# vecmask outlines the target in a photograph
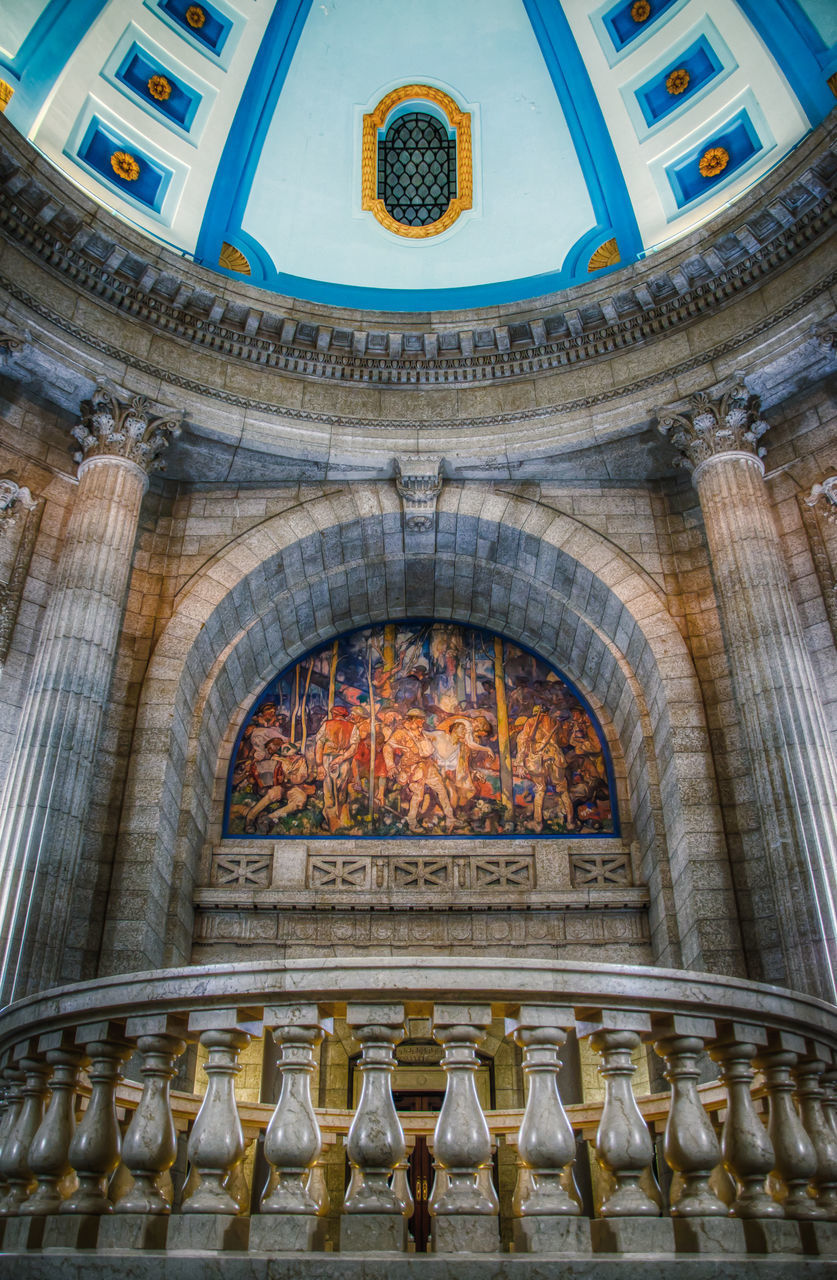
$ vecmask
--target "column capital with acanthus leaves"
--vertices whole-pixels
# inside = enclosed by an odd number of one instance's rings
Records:
[[[126,403],[118,399],[116,392],[105,386],[97,386],[91,399],[82,406],[81,422],[72,428],[71,433],[78,445],[73,454],[74,460],[81,465],[97,457],[120,458],[135,464],[147,474],[154,470],[164,470],[165,464],[161,455],[172,440],[180,433],[182,412],[168,411],[156,415],[147,401],[138,395]]]
[[[744,383],[740,381],[714,398],[704,391],[690,396],[687,407],[669,406],[657,410],[658,428],[681,453],[675,464],[695,474],[700,467],[709,460],[725,454],[748,454],[760,459],[767,452],[758,442],[770,427],[761,414],[759,397],[750,393]]]

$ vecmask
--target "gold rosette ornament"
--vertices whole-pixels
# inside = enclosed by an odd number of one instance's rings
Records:
[[[186,9],[185,16],[187,24],[194,29],[198,30],[204,26],[206,21],[206,12],[198,5],[191,5]]]
[[[164,75],[155,74],[147,81],[147,89],[151,97],[160,102],[165,101],[171,96],[172,86],[168,79]]]
[[[684,68],[680,68],[671,72],[666,79],[666,88],[669,94],[676,96],[682,94],[688,87],[690,83],[690,73]]]
[[[699,168],[701,175],[707,178],[715,177],[727,167],[730,158],[728,151],[724,148],[719,146],[710,148],[704,153],[699,162]]]
[[[633,20],[637,23],[645,22],[649,17],[651,13],[651,6],[648,0],[635,0],[631,8],[630,13]]]
[[[111,167],[119,178],[129,182],[137,180],[140,175],[140,166],[137,160],[129,153],[122,151],[115,151],[110,158]]]

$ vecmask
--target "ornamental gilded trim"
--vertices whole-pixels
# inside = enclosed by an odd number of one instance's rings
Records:
[[[473,163],[470,113],[462,111],[451,97],[439,89],[429,85],[411,84],[393,90],[380,101],[374,111],[363,116],[362,155],[362,209],[370,211],[384,228],[394,234],[411,239],[424,239],[441,233],[449,228],[465,209],[471,209],[473,201]],[[430,102],[441,109],[456,134],[457,193],[442,216],[434,222],[421,226],[411,226],[399,222],[388,212],[382,199],[377,196],[377,167],[378,133],[396,107],[411,100]]]

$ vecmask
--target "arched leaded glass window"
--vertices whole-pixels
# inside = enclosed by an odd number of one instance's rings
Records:
[[[389,127],[384,138],[378,143],[378,197],[382,199],[387,210],[397,222],[410,226],[426,226],[442,218],[456,192],[456,144],[440,121],[425,112],[416,111],[399,116]]]
[[[460,110],[451,97],[430,85],[411,85],[389,92],[372,113],[363,116],[362,204],[388,231],[410,238],[425,238],[446,230],[472,202],[472,164],[470,115]]]

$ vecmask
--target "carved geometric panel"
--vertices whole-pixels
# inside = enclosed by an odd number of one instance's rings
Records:
[[[629,886],[632,882],[628,853],[616,852],[612,854],[596,854],[576,853],[571,854],[571,881],[574,888],[621,886]]]
[[[225,853],[214,855],[211,878],[212,884],[217,886],[254,887],[266,887],[270,886],[273,859],[272,855],[242,853]]]
[[[397,889],[414,888],[422,889],[448,887],[451,881],[451,867],[450,860],[431,858],[395,859],[390,866],[392,887]]]
[[[511,857],[494,857],[475,859],[473,865],[473,888],[506,888],[527,889],[533,887],[533,863],[531,858]]]
[[[319,856],[308,858],[308,883],[310,888],[326,888],[334,890],[360,890],[369,888],[371,860],[367,858],[359,858],[344,856]]]

